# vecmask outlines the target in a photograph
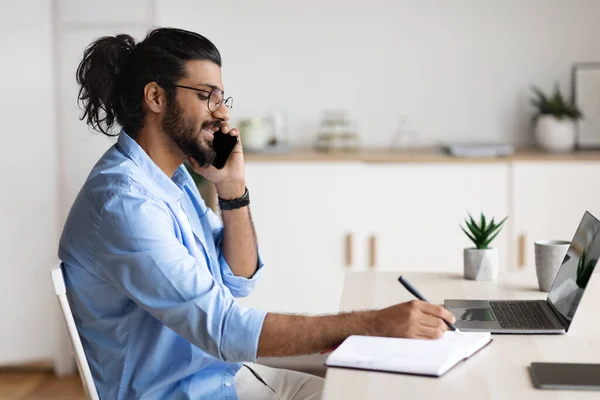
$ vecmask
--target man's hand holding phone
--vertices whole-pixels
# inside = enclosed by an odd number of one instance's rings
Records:
[[[245,174],[243,150],[239,130],[235,128],[231,128],[227,122],[223,122],[220,131],[214,133],[213,146],[217,154],[215,162],[220,169],[212,165],[205,167],[200,167],[193,159],[188,159],[194,170],[196,172],[215,184],[219,197],[223,199],[232,199],[237,198],[243,195],[245,191]],[[229,137],[220,137],[219,139],[218,135],[229,135]],[[230,137],[237,138],[235,143]]]

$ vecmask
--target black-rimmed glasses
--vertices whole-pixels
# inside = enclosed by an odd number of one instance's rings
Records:
[[[205,94],[205,96],[200,98],[203,100],[207,100],[207,105],[210,112],[215,112],[224,104],[226,108],[231,109],[233,105],[233,97],[224,98],[224,93],[218,88],[213,88],[212,91],[181,85],[174,84],[173,86],[177,87],[196,91]]]

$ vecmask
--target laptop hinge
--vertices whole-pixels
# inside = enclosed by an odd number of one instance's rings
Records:
[[[551,301],[547,297],[546,302],[550,309],[556,317],[560,323],[565,329],[565,332],[568,331],[570,323],[569,322],[558,310]]]

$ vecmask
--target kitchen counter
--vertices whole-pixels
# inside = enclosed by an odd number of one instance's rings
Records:
[[[348,162],[391,163],[395,162],[402,163],[498,163],[517,161],[555,161],[560,162],[565,161],[569,162],[578,161],[600,161],[600,150],[585,150],[561,154],[544,152],[536,149],[517,149],[513,155],[498,157],[454,157],[436,148],[421,148],[423,149],[399,150],[395,151],[389,150],[367,149],[355,152],[321,152],[310,150],[296,150],[288,152],[271,153],[245,152],[245,159],[249,162]]]

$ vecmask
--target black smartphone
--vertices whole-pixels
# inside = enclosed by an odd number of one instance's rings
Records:
[[[238,137],[227,134],[225,134],[220,130],[214,133],[213,144],[213,148],[216,154],[216,156],[212,164],[215,168],[219,169],[223,169],[238,141]]]
[[[588,390],[600,390],[600,364],[562,363],[532,362],[530,368],[531,377],[536,388],[545,389],[554,389],[573,390],[577,389]]]

